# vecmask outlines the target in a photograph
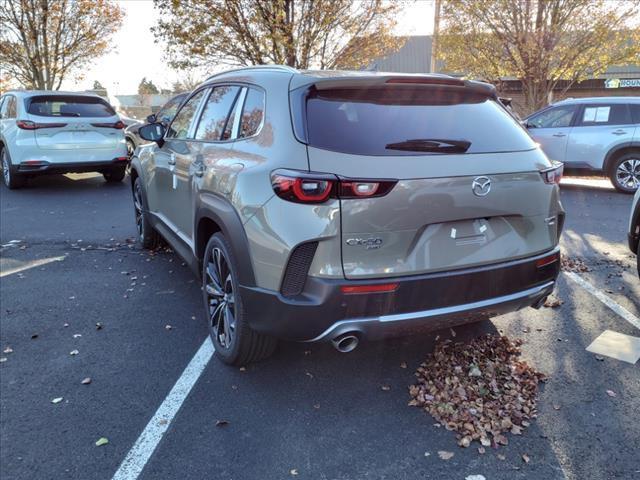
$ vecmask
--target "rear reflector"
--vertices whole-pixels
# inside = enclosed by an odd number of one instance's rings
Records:
[[[558,261],[560,257],[560,253],[554,253],[554,254],[544,257],[536,261],[536,266],[537,268],[541,268],[552,264]]]
[[[34,130],[48,128],[57,128],[64,127],[68,124],[64,123],[38,123],[28,120],[16,120],[16,124],[20,129],[27,130]]]
[[[118,129],[123,129],[127,126],[121,121],[118,121],[114,123],[92,123],[91,125],[95,127],[109,128]]]
[[[378,293],[386,293],[395,291],[399,285],[398,283],[391,283],[387,284],[364,285],[346,286],[342,286],[341,290],[343,294],[355,294]]]
[[[114,161],[128,161],[129,159],[130,158],[125,156],[123,157],[118,157],[114,158]]]

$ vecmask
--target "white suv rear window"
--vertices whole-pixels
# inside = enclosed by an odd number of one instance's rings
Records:
[[[105,101],[99,98],[83,96],[57,95],[36,96],[29,100],[28,113],[32,115],[52,117],[110,117],[116,114],[112,107]]]

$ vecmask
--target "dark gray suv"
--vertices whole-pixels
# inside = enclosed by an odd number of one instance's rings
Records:
[[[217,356],[229,364],[240,364],[270,356],[279,338],[301,341],[332,341],[339,351],[352,351],[360,341],[466,323],[531,306],[539,307],[554,286],[559,270],[559,242],[564,216],[558,189],[563,164],[552,163],[502,105],[490,85],[439,75],[402,75],[365,72],[299,71],[282,66],[244,68],[211,77],[191,94],[168,127],[153,123],[140,128],[140,136],[156,143],[141,147],[132,160],[132,186],[140,243],[153,248],[161,235],[201,275],[204,303]]]

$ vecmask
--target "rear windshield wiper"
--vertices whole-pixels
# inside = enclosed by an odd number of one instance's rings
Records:
[[[471,142],[463,140],[435,139],[409,139],[401,142],[390,143],[385,146],[386,149],[393,150],[415,151],[426,152],[451,153],[465,153],[471,145]]]

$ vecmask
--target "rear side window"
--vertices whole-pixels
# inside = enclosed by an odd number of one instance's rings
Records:
[[[629,106],[631,111],[632,119],[633,123],[638,124],[640,124],[640,104],[630,104]]]
[[[610,125],[622,125],[632,123],[630,112],[626,104],[599,104],[595,105],[585,105],[580,120],[580,125],[583,126]]]
[[[264,115],[264,93],[261,91],[253,88],[249,88],[246,97],[242,113],[239,135],[239,138],[243,138],[255,135],[258,131],[262,123]]]
[[[471,92],[442,88],[395,86],[352,89],[309,90],[301,108],[306,111],[306,130],[307,142],[311,146],[333,151],[351,154],[385,156],[465,153],[480,153],[522,151],[535,148],[535,143],[499,103],[485,96]]]
[[[527,124],[529,127],[540,128],[557,128],[568,127],[570,126],[574,115],[577,109],[576,105],[568,105],[564,106],[553,107],[545,110],[531,117],[527,120]]]
[[[16,98],[11,95],[7,95],[2,103],[0,112],[3,119],[17,118],[17,105]]]
[[[214,141],[227,140],[228,138],[222,138],[229,116],[229,112],[234,104],[240,88],[236,86],[218,86],[213,89],[208,99],[199,122],[195,136],[197,140]],[[233,124],[233,119],[228,120]]]
[[[32,115],[51,117],[110,117],[116,114],[112,107],[105,101],[97,97],[61,95],[58,96],[51,95],[34,97],[29,101],[28,113]]]
[[[175,117],[168,130],[167,134],[167,138],[185,139],[188,136],[191,124],[198,109],[198,107],[207,89],[203,89],[197,93],[184,104]]]

